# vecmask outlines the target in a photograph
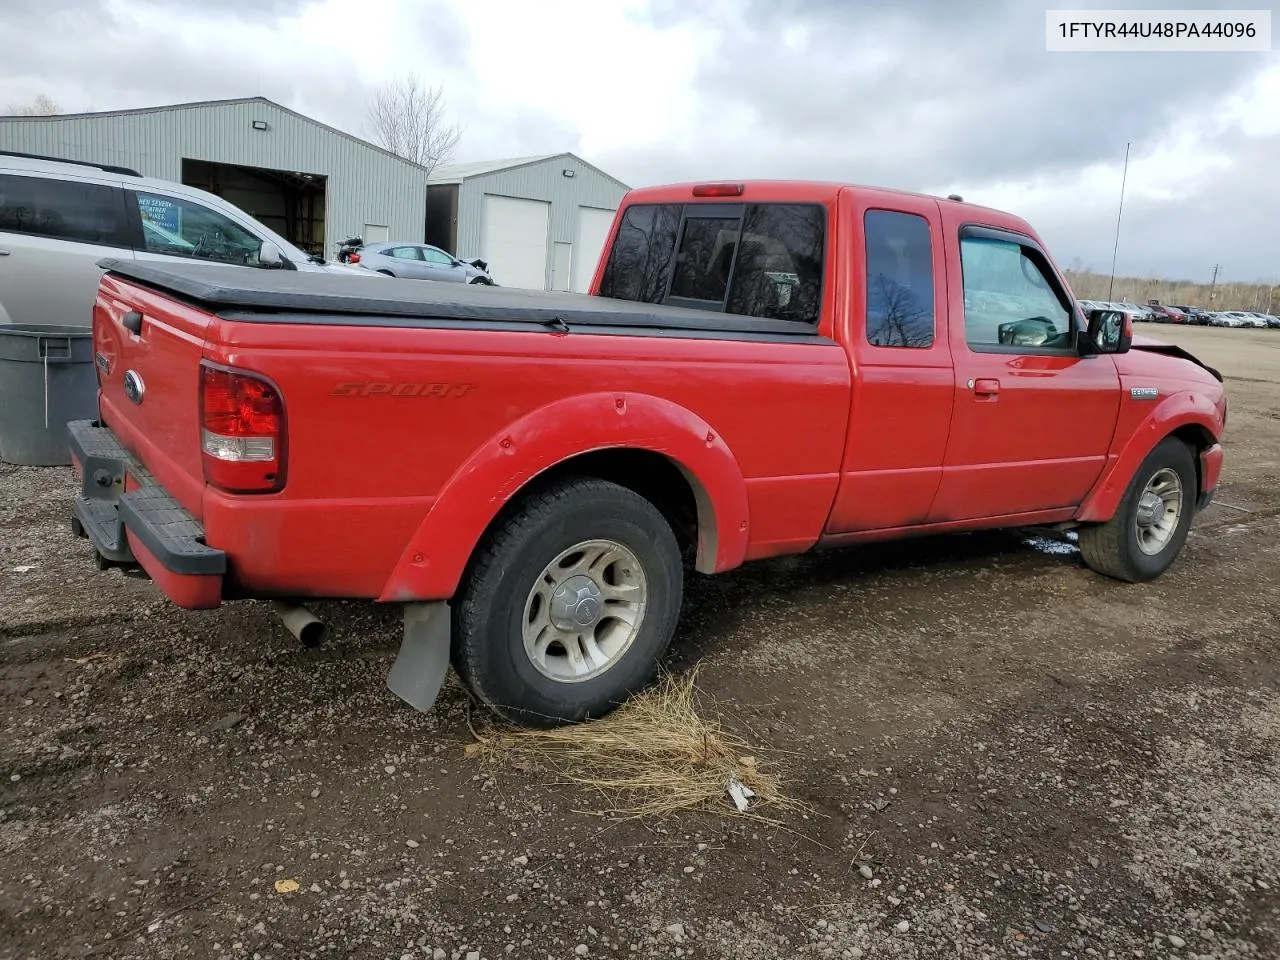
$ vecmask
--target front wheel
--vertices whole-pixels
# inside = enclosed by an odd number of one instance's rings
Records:
[[[528,498],[482,545],[455,608],[452,651],[455,670],[481,701],[504,718],[527,726],[550,727],[605,715],[651,681],[674,632],[682,602],[683,570],[679,545],[669,523],[654,505],[628,488],[594,478],[576,478],[560,482]]]
[[[1170,437],[1158,444],[1135,473],[1114,516],[1108,522],[1080,529],[1079,546],[1084,562],[1096,572],[1129,582],[1147,581],[1160,576],[1174,561],[1184,545],[1194,514],[1197,497],[1197,477],[1192,450],[1183,441]]]

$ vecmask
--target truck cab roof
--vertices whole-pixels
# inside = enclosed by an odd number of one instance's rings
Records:
[[[759,179],[750,180],[687,182],[632,189],[625,198],[623,206],[645,203],[683,203],[716,201],[744,203],[760,202],[779,203],[815,203],[832,204],[844,192],[854,193],[867,200],[881,198],[891,203],[904,197],[934,201],[944,207],[961,208],[990,226],[1001,227],[1040,240],[1028,221],[1007,212],[957,199],[912,191],[838,181],[778,180]],[[723,188],[727,191],[718,195],[705,192],[709,189]]]

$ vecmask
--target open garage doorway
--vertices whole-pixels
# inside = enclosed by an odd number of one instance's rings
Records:
[[[188,159],[182,160],[182,182],[217,195],[243,210],[307,253],[324,256],[326,176]]]

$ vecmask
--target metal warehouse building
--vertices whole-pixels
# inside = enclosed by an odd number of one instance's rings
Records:
[[[628,187],[569,153],[436,168],[428,189],[427,170],[374,145],[260,97],[109,112],[37,117],[0,117],[0,150],[114,165],[204,189],[225,198],[305,250],[332,258],[339,241],[354,235],[369,241],[432,242],[461,257],[485,257],[498,283],[510,286],[586,290],[612,217]]]
[[[260,97],[101,113],[0,119],[0,149],[122,166],[149,176],[181,182],[222,196],[308,252],[333,256],[333,245],[345,237],[378,231],[412,240],[422,239],[426,198],[426,170],[373,145],[308,118]]]
[[[479,163],[442,166],[433,171],[428,190],[427,241],[461,257],[480,256],[488,262],[496,283],[507,286],[584,292],[588,289],[614,215],[628,187],[571,153]]]

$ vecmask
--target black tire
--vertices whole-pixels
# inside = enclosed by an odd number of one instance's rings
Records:
[[[1181,440],[1169,436],[1156,446],[1134,474],[1114,516],[1108,522],[1080,529],[1078,541],[1082,557],[1087,565],[1096,572],[1127,582],[1149,581],[1163,574],[1175,560],[1183,547],[1193,519],[1198,495],[1197,475],[1192,450]],[[1144,552],[1139,545],[1138,509],[1141,497],[1148,484],[1157,474],[1166,469],[1173,470],[1180,480],[1182,491],[1180,512],[1173,533],[1156,554]]]
[[[454,609],[452,659],[459,676],[484,704],[504,718],[524,726],[549,727],[604,716],[651,682],[677,625],[682,600],[683,572],[679,544],[667,520],[651,502],[625,487],[594,478],[572,478],[558,482],[528,497],[496,530],[487,535],[469,569]],[[616,662],[594,677],[574,682],[558,680],[541,673],[525,649],[523,627],[531,591],[548,566],[564,551],[593,539],[608,539],[630,550],[644,574],[647,597],[639,628]]]
[[[488,280],[482,277],[477,277],[469,282],[473,285],[491,285],[491,281]]]

